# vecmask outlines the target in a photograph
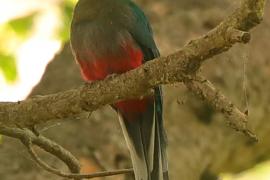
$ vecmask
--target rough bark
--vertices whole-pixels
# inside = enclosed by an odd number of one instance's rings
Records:
[[[120,75],[114,75],[103,80],[90,83],[81,88],[74,89],[55,94],[30,98],[24,101],[13,103],[0,103],[0,110],[1,114],[0,123],[5,126],[31,127],[55,119],[62,119],[75,116],[86,111],[91,112],[107,104],[111,104],[124,99],[133,98],[143,96],[149,93],[153,87],[164,84],[172,84],[177,82],[190,81],[201,66],[204,61],[231,48],[236,43],[247,43],[250,39],[250,34],[246,32],[261,22],[264,11],[265,1],[243,0],[241,6],[215,28],[201,37],[191,41],[180,50],[166,57],[162,57],[148,62],[136,69]],[[242,130],[244,125],[237,126],[238,122],[236,125],[237,129]],[[190,90],[196,90],[196,88],[190,88]],[[232,125],[235,122],[231,121]]]

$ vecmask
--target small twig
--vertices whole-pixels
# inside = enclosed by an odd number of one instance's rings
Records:
[[[249,113],[249,104],[247,90],[247,69],[246,65],[247,66],[248,57],[247,55],[243,57],[244,61],[243,59],[243,81],[242,85],[243,89],[244,97],[243,101],[244,99],[245,108],[244,112],[248,117]]]
[[[68,151],[64,148],[58,144],[45,137],[41,135],[37,136],[31,131],[27,129],[13,128],[9,128],[0,126],[0,134],[21,140],[21,141],[25,141],[25,139],[31,139],[31,142],[47,152],[53,155],[57,158],[63,161],[68,167],[72,173],[79,173],[80,171],[80,165],[78,160]]]
[[[80,174],[68,173],[64,173],[57,169],[50,166],[41,159],[38,156],[34,151],[32,147],[32,143],[29,141],[25,141],[24,144],[27,147],[28,151],[37,164],[47,171],[62,177],[68,178],[81,179],[88,179],[100,177],[111,176],[118,175],[122,174],[133,173],[133,169],[126,169],[110,171],[93,173],[89,174]]]
[[[80,170],[80,166],[78,160],[68,151],[56,143],[52,141],[41,135],[37,136],[31,131],[27,129],[11,128],[1,127],[0,125],[0,134],[1,134],[18,139],[26,146],[28,151],[37,164],[43,168],[47,171],[62,177],[68,178],[79,179],[84,179],[84,178],[88,179],[97,177],[101,177],[117,175],[121,174],[132,173],[134,169],[125,169],[112,171],[100,172],[89,174],[79,174]],[[59,170],[54,168],[50,166],[39,158],[32,148],[33,144],[34,144],[38,146],[44,150],[52,154],[56,157],[62,160],[69,168],[72,173],[64,173]]]
[[[230,27],[227,31],[228,35],[227,37],[230,39],[228,40],[232,42],[230,43],[243,43],[245,44],[249,42],[251,38],[251,36],[249,32],[243,31],[237,29],[231,28]]]
[[[38,130],[36,125],[33,126],[29,128],[37,137],[38,135],[39,137],[40,133]]]

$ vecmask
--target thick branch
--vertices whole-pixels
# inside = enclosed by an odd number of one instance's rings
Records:
[[[150,92],[151,88],[158,85],[179,82],[183,81],[188,76],[196,72],[203,61],[211,57],[227,50],[235,43],[241,41],[246,44],[247,32],[242,33],[244,37],[235,36],[235,33],[231,33],[232,29],[244,31],[248,31],[262,20],[265,0],[244,0],[241,7],[214,29],[198,39],[191,41],[181,50],[173,54],[166,57],[162,57],[147,63],[141,67],[121,75],[113,76],[101,81],[85,85],[84,87],[46,96],[41,96],[14,103],[0,103],[0,124],[7,126],[14,126],[27,127],[42,123],[59,118],[64,119],[86,111],[93,111],[106,104],[111,104],[120,100],[125,99],[142,96],[146,94],[146,92]]]
[[[239,109],[235,107],[235,105],[226,98],[220,91],[216,90],[212,83],[202,77],[196,77],[196,79],[194,80],[190,80],[184,81],[184,82],[188,89],[192,91],[195,95],[199,96],[200,98],[208,103],[216,110],[224,114],[225,116],[228,120],[228,124],[234,129],[242,132],[249,137],[255,141],[258,141],[257,137],[247,129],[247,122],[246,115],[239,110]]]

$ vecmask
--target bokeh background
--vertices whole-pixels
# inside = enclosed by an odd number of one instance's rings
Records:
[[[208,61],[201,70],[208,78],[243,110],[249,109],[250,125],[255,131],[260,139],[258,144],[250,143],[241,135],[226,127],[223,116],[213,111],[210,107],[191,95],[181,84],[169,85],[164,87],[165,119],[168,132],[169,145],[170,173],[173,180],[194,180],[198,179],[207,180],[215,179],[234,180],[270,180],[270,163],[268,162],[270,150],[270,126],[268,122],[270,109],[269,102],[270,83],[268,79],[270,72],[270,41],[270,17],[270,7],[269,2],[266,9],[264,22],[252,31],[252,42],[247,45],[238,45],[231,50]],[[69,37],[69,30],[72,13],[76,0],[0,0],[0,101],[16,101],[24,99],[29,96],[49,94],[77,87],[83,83],[78,69],[72,57],[68,43]],[[130,167],[129,156],[117,120],[117,115],[107,106],[92,114],[90,118],[83,117],[79,120],[68,120],[54,124],[46,125],[50,128],[39,127],[42,133],[67,148],[79,158],[84,174],[103,170]],[[239,5],[237,1],[219,0],[136,0],[149,18],[154,30],[155,38],[162,55],[167,55],[179,49],[189,40],[197,37],[208,31],[216,25]],[[10,138],[2,137],[0,148],[0,179],[7,180],[17,179],[28,180],[62,179],[48,173],[36,166],[20,143]],[[36,149],[39,154],[55,167],[66,170],[64,165],[59,161],[38,149]],[[131,179],[130,177],[118,176],[105,179]]]

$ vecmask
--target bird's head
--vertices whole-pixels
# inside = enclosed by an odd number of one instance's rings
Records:
[[[122,5],[131,1],[129,0],[79,0],[74,10],[73,21],[76,22],[91,21],[97,18],[105,18],[114,16],[117,11],[120,13],[122,13],[122,11],[126,11],[122,8],[125,7]]]

